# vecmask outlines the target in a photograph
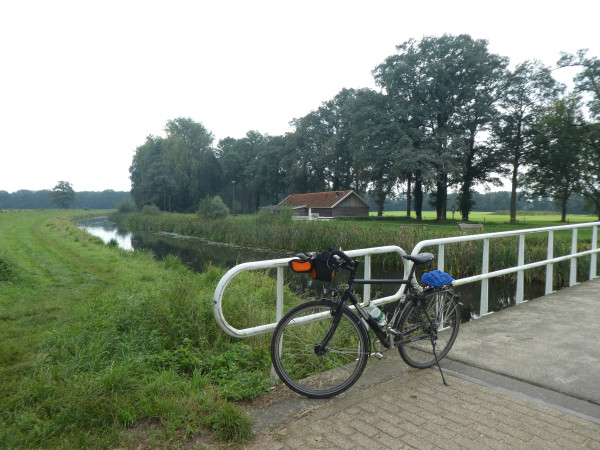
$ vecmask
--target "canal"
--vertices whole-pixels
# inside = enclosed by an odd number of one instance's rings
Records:
[[[149,251],[160,261],[170,254],[176,256],[191,270],[201,273],[208,264],[228,269],[244,262],[289,257],[294,256],[293,253],[243,247],[165,233],[134,233],[111,222],[106,218],[97,218],[77,223],[76,226],[101,239],[106,243],[110,243],[128,251]],[[511,277],[489,279],[489,311],[496,311],[515,305],[516,283]],[[481,287],[480,283],[473,283],[455,288],[463,304],[463,320],[478,318]],[[320,296],[323,286],[321,282],[315,282],[308,276],[286,271],[286,281],[294,291],[301,292],[308,296]],[[544,295],[544,284],[539,282],[525,283],[525,299],[531,299]],[[402,276],[397,269],[373,266],[372,271],[372,278],[397,278]],[[372,286],[373,296],[389,295],[397,290],[397,286],[378,287]]]

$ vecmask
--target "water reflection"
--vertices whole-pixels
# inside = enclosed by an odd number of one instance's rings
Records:
[[[97,218],[95,219],[90,219],[76,224],[77,227],[86,231],[90,234],[103,240],[104,243],[115,241],[120,248],[129,251],[135,250],[132,244],[133,234],[127,230],[123,229],[118,229],[116,225],[105,218]]]
[[[135,250],[149,250],[161,261],[169,254],[176,256],[190,269],[197,272],[202,272],[208,264],[228,269],[244,262],[290,257],[292,253],[241,247],[168,234],[138,233],[133,234],[126,229],[118,229],[116,225],[104,218],[88,220],[75,225],[108,243],[113,239],[120,248],[130,251]],[[489,311],[498,311],[515,304],[516,282],[510,277],[490,279],[488,293]],[[480,308],[481,282],[455,287],[456,292],[461,296],[463,321],[468,321],[479,316]],[[315,281],[305,274],[296,274],[286,269],[285,282],[293,291],[302,293],[309,297],[320,297],[326,283]],[[403,277],[402,269],[374,264],[372,268],[372,278],[385,278],[390,279]],[[373,285],[371,288],[372,298],[376,298],[391,295],[399,289],[399,285]],[[532,299],[544,295],[544,283],[526,283],[524,293],[526,299]],[[357,286],[357,294],[362,294],[362,287]],[[270,270],[270,275],[275,277],[275,270]],[[393,309],[393,304],[384,309]]]
[[[202,272],[208,264],[219,267],[230,268],[244,262],[280,258],[294,256],[289,253],[242,247],[168,234],[144,234],[134,234],[132,241],[133,247],[137,250],[151,250],[159,260],[163,260],[169,254],[176,256],[190,269],[196,272]]]

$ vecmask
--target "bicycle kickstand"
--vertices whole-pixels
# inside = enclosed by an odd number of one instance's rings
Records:
[[[445,386],[449,386],[449,385],[446,381],[444,374],[440,365],[438,357],[436,351],[436,342],[437,338],[434,336],[432,336],[432,341],[433,351],[437,366],[441,375],[443,382]]]

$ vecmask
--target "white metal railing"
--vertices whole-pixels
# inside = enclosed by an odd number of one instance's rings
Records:
[[[596,277],[597,255],[600,251],[598,247],[598,228],[600,221],[580,224],[528,229],[494,233],[478,234],[455,237],[432,239],[419,242],[412,251],[413,255],[420,253],[425,247],[438,246],[438,269],[444,271],[444,248],[446,244],[453,243],[479,240],[483,240],[482,270],[481,274],[455,280],[454,285],[461,285],[481,281],[480,317],[488,313],[488,279],[516,272],[517,276],[516,303],[524,302],[524,271],[537,267],[546,266],[545,295],[552,293],[553,269],[553,264],[562,261],[571,260],[569,287],[577,283],[577,257],[591,255],[589,275],[590,280]],[[519,236],[518,255],[517,266],[500,270],[489,272],[489,256],[490,240],[508,237],[510,236]],[[548,233],[546,260],[525,264],[525,236],[537,233]],[[572,229],[571,252],[568,256],[553,257],[554,243],[554,231]],[[592,228],[591,250],[577,252],[578,240],[578,231],[582,228]]]
[[[416,245],[411,254],[416,255],[426,247],[438,246],[438,269],[443,271],[445,245],[451,243],[483,240],[482,274],[454,280],[456,286],[481,281],[480,317],[488,313],[488,279],[516,272],[517,278],[516,303],[523,303],[524,287],[524,271],[537,267],[546,266],[546,275],[545,294],[552,293],[553,264],[562,261],[571,260],[569,286],[576,285],[577,257],[591,255],[589,279],[596,278],[597,255],[600,251],[598,247],[598,228],[600,222],[520,230],[505,232],[478,234],[421,241]],[[283,303],[284,269],[292,258],[278,259],[243,263],[232,268],[224,275],[218,284],[214,296],[214,315],[217,322],[224,331],[235,337],[246,337],[268,333],[273,330],[283,315]],[[239,330],[230,325],[225,319],[222,308],[223,296],[228,285],[233,278],[244,271],[272,269],[277,269],[276,298],[276,322]],[[519,236],[518,258],[517,266],[489,272],[489,256],[490,240],[507,237]],[[525,264],[525,235],[548,232],[547,258],[541,261]],[[345,251],[350,257],[364,256],[364,279],[371,279],[371,255],[387,253],[407,254],[404,250],[397,246],[385,246],[364,249]],[[571,254],[559,257],[553,257],[554,231],[572,229],[572,237]],[[581,228],[592,228],[591,250],[577,252],[577,231]],[[398,291],[393,295],[374,300],[373,304],[380,305],[398,300],[404,293],[405,285],[401,285]],[[370,300],[370,285],[364,285],[363,301]],[[412,262],[404,263],[404,279],[408,277]]]
[[[268,333],[274,329],[283,315],[283,300],[284,270],[291,258],[269,260],[243,263],[232,268],[223,276],[218,284],[214,294],[214,315],[217,322],[224,331],[235,337],[246,337]],[[227,322],[223,314],[222,303],[225,290],[232,279],[239,274],[246,271],[272,269],[277,270],[276,295],[276,322],[244,329],[237,329]],[[383,246],[363,249],[344,251],[347,255],[354,258],[364,256],[364,279],[371,279],[371,254],[397,253],[401,256],[407,253],[399,246]],[[397,301],[402,295],[406,286],[402,285],[395,294],[375,300],[372,303],[377,305]],[[363,301],[370,301],[370,285],[365,284],[363,289]],[[405,279],[410,269],[410,264],[404,264]]]

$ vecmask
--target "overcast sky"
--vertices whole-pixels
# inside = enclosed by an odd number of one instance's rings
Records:
[[[395,53],[395,46],[411,38],[466,33],[489,41],[489,51],[509,57],[512,65],[533,58],[553,66],[563,51],[572,52],[589,47],[588,56],[600,56],[599,0],[410,1],[301,0],[132,1],[3,0],[0,5],[0,191],[52,189],[60,179],[69,181],[76,191],[130,190],[129,169],[135,149],[150,135],[162,135],[166,121],[185,116],[203,124],[215,136],[215,144],[224,137],[242,138],[250,129],[275,136],[290,131],[289,120],[304,116],[344,88],[375,87],[371,71],[388,56]],[[562,82],[570,80],[573,74],[562,69],[556,76]]]

